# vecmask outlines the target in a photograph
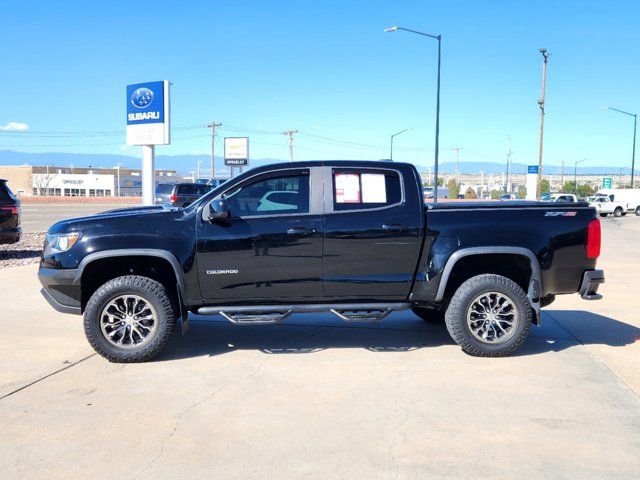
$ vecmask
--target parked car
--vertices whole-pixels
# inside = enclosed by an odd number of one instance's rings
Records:
[[[504,194],[500,196],[500,200],[505,201],[516,200],[517,198],[515,194]]]
[[[424,193],[424,200],[433,199],[434,195],[434,187],[424,187],[423,191]],[[438,196],[438,198],[449,198],[449,191],[447,187],[445,187],[439,186],[437,190]],[[463,197],[464,199],[464,194]]]
[[[156,203],[170,205],[176,207],[186,207],[199,198],[210,191],[212,188],[209,184],[187,183],[179,183],[175,184],[160,184],[156,186]]]
[[[20,217],[20,203],[8,186],[6,180],[0,179],[0,244],[10,244],[18,242],[21,236]]]
[[[564,203],[573,202],[571,203],[579,202],[577,196],[573,194],[559,193],[552,194],[548,193],[542,196],[541,200],[544,202],[566,202]]]
[[[611,201],[620,202],[627,205],[627,211],[632,211],[638,216],[640,216],[640,189],[635,188],[633,189],[602,189],[598,191],[596,195],[606,195]]]
[[[626,203],[611,200],[609,196],[603,195],[595,195],[587,199],[588,203],[592,206],[596,208],[597,212],[601,217],[605,217],[612,213],[614,217],[620,217],[627,214],[628,207]]]
[[[261,166],[238,175],[184,209],[135,208],[58,222],[49,229],[38,274],[45,296],[56,310],[84,315],[84,329],[90,345],[101,355],[114,362],[149,361],[163,350],[179,321],[183,332],[188,328],[188,313],[219,315],[237,325],[277,324],[294,312],[330,312],[346,322],[378,321],[395,311],[411,310],[422,319],[443,318],[454,341],[470,355],[493,357],[511,354],[526,340],[532,324],[541,323],[540,308],[549,305],[557,294],[579,294],[588,301],[601,298],[597,291],[605,276],[595,265],[600,252],[600,223],[595,210],[586,203],[494,202],[447,202],[424,205],[419,173],[413,165],[398,162],[312,161]],[[271,202],[267,211],[259,207],[265,199]]]

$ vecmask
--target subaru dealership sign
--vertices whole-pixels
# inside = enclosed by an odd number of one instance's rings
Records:
[[[126,134],[127,145],[165,145],[170,143],[169,86],[169,81],[157,81],[126,86],[127,119]]]

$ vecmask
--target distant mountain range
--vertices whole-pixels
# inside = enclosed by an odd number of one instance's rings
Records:
[[[84,167],[111,168],[120,163],[123,167],[134,168],[140,168],[141,162],[139,158],[128,155],[106,154],[53,152],[49,153],[29,153],[6,150],[0,150],[0,165],[21,165],[26,164],[40,166],[46,165]],[[156,169],[172,169],[184,174],[197,170],[198,161],[202,161],[201,168],[204,173],[209,169],[210,156],[206,155],[156,155]],[[459,162],[460,173],[465,174],[484,172],[486,174],[496,174],[505,172],[505,164],[494,162]],[[580,166],[577,174],[600,175],[617,175],[620,167],[590,166]],[[250,160],[250,167],[283,162],[282,160],[265,158]],[[448,174],[455,173],[455,162],[445,162],[440,164],[439,173]],[[215,157],[215,170],[221,173],[229,171],[221,157]],[[527,164],[513,163],[512,168],[512,174],[526,174]],[[544,170],[545,174],[557,175],[561,173],[561,166],[545,165]],[[564,174],[573,174],[573,163],[564,166]],[[415,164],[419,171],[425,172],[430,168],[426,165]],[[623,173],[629,175],[630,169],[624,169]]]

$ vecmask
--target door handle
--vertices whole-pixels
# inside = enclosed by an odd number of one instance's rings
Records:
[[[304,237],[309,235],[315,233],[315,229],[311,229],[303,227],[292,227],[287,229],[286,233],[290,236],[297,237]]]
[[[382,226],[382,230],[389,232],[400,232],[406,229],[407,228],[403,225],[397,224],[383,224]]]

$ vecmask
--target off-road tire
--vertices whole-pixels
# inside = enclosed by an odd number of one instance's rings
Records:
[[[156,281],[142,276],[129,275],[115,278],[107,282],[97,289],[88,302],[84,314],[84,328],[86,337],[95,351],[111,362],[122,363],[132,363],[149,361],[157,356],[164,348],[173,334],[176,318],[176,310],[164,286]],[[158,327],[152,339],[138,348],[123,349],[111,344],[103,335],[100,326],[100,316],[105,306],[113,299],[124,294],[134,294],[141,297],[152,305],[155,310],[157,317]]]
[[[636,216],[640,216],[640,207],[637,207],[635,211]]]
[[[445,315],[445,323],[452,338],[462,349],[466,353],[473,356],[490,357],[501,357],[510,355],[524,343],[530,331],[533,315],[532,309],[526,294],[515,282],[503,276],[491,274],[483,274],[471,278],[463,283],[454,294]],[[508,297],[513,304],[519,318],[514,335],[503,343],[491,344],[480,341],[472,334],[467,324],[467,311],[475,298],[485,292],[498,292]]]
[[[623,213],[623,209],[619,207],[615,209],[613,213],[613,216],[617,218],[621,217]]]
[[[416,307],[412,308],[412,312],[417,316],[424,321],[428,323],[443,323],[445,320],[445,311],[443,310],[432,309]]]

